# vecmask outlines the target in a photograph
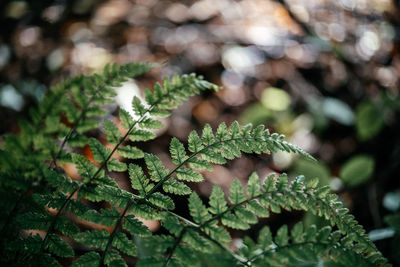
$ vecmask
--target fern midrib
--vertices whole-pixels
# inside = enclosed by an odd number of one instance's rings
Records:
[[[57,166],[57,159],[59,158],[64,147],[71,137],[73,133],[79,125],[80,122],[85,118],[87,110],[88,110],[91,104],[97,95],[102,89],[106,87],[108,82],[114,78],[112,76],[107,78],[110,80],[106,80],[102,86],[98,87],[94,94],[92,95],[87,103],[83,109],[78,119],[75,123],[74,125],[67,134],[59,148],[57,153],[53,160],[51,165],[50,163],[50,168],[51,166],[52,165]]]
[[[166,267],[168,265],[172,258],[172,256],[175,250],[179,244],[180,242],[187,230],[187,228],[183,228],[180,233],[178,237],[176,239],[173,245],[173,246],[168,254],[167,258],[163,265],[163,267]]]
[[[165,180],[161,179],[158,184],[154,187],[146,194],[144,198],[147,202],[147,198],[152,195],[155,191]],[[163,101],[164,98],[159,98],[158,102],[154,103],[143,113],[141,121],[148,112],[150,112],[153,107],[159,104]],[[99,262],[99,266],[103,266],[104,264],[104,258],[106,253],[109,248],[109,246],[103,251],[101,261]],[[128,210],[134,203],[134,201],[130,200],[129,200],[127,204],[126,210]],[[113,239],[115,235],[114,233],[114,235],[110,235],[108,242],[108,243],[112,244]],[[120,217],[117,222],[117,224],[120,223],[125,215],[126,211]],[[170,95],[173,91],[174,90],[172,90],[165,92],[167,93],[165,97]],[[166,177],[167,180],[173,173],[174,172],[170,172]],[[128,135],[129,131],[128,131],[122,139],[125,139]],[[178,90],[181,86],[177,87],[172,89]],[[115,146],[112,152],[113,153],[117,149]],[[175,171],[179,168],[176,168],[172,171]],[[184,166],[183,165],[182,163],[179,167],[180,167]],[[139,121],[134,122],[139,124]],[[117,228],[115,226],[114,230]],[[119,144],[122,143],[121,141]],[[148,193],[152,192],[151,193],[151,194]]]
[[[240,139],[242,140],[247,138],[241,137],[240,138],[236,138],[223,140],[219,140],[219,141],[207,146],[200,150],[194,153],[190,156],[184,161],[179,164],[176,168],[169,172],[170,173],[163,178],[144,196],[137,201],[143,201],[148,202],[148,199],[157,189],[159,187],[167,180],[180,168],[190,161],[191,159],[200,154],[208,149],[217,145],[221,143],[226,142],[235,141]],[[129,200],[128,204],[126,204],[130,207],[134,202],[133,200]],[[120,217],[118,221],[122,220],[124,215]],[[112,244],[112,240],[114,236],[110,236],[111,241],[110,241]],[[100,267],[103,263],[104,262],[100,262]],[[248,139],[250,139],[254,140],[254,138],[252,137]],[[104,254],[107,252],[105,251],[102,253]]]
[[[128,202],[127,205],[121,214],[121,215],[118,219],[117,223],[116,223],[114,228],[107,242],[105,249],[102,254],[101,257],[99,264],[99,266],[104,266],[104,261],[106,253],[112,244],[113,240],[115,236],[118,231],[118,228],[121,226],[122,222],[123,219],[125,215],[130,208],[132,206],[133,202]]]
[[[183,161],[178,165],[157,183],[142,199],[146,199],[151,195],[167,180],[179,169],[185,165],[185,164],[190,163],[190,160],[207,150],[224,142],[230,142],[242,139],[242,140],[246,138],[242,137],[240,138],[235,138],[224,140],[220,140],[204,147],[204,148],[198,151],[191,154],[187,159]],[[253,139],[254,141],[254,138],[250,138],[248,139]],[[249,141],[251,140],[246,140]]]
[[[324,200],[316,196],[313,196],[318,200],[324,205],[327,206],[332,213],[332,214],[336,214],[334,215],[339,218],[339,219],[342,223],[343,224],[348,225],[346,226],[350,229],[354,229],[352,225],[347,223],[343,220],[341,220],[342,217],[337,214],[336,210],[329,205],[326,204]],[[364,241],[363,243],[367,245],[368,247],[374,251],[378,251],[376,247],[369,238],[365,235],[360,234],[358,231],[353,231],[358,237]],[[308,192],[304,192],[309,195]],[[348,234],[348,231],[346,231],[346,234]],[[337,223],[336,225],[338,225]]]
[[[145,116],[154,106],[155,105],[151,105],[147,110],[145,114],[138,120],[135,121],[126,133],[120,140],[119,142],[109,154],[105,161],[102,164],[98,169],[95,174],[91,177],[87,183],[82,183],[78,188],[73,191],[65,201],[54,217],[48,231],[47,231],[41,247],[41,251],[43,251],[46,242],[48,238],[48,235],[54,231],[54,228],[57,220],[63,210],[67,207],[70,202],[73,195],[78,191],[85,185],[88,184],[94,180],[100,172],[106,165],[109,160],[112,156],[113,154],[124,141],[134,128],[139,121],[143,120]]]
[[[278,191],[275,191],[271,192],[265,192],[261,194],[254,196],[240,202],[229,207],[229,208],[222,212],[218,214],[217,214],[213,217],[199,225],[200,228],[206,227],[211,222],[220,218],[225,214],[235,209],[240,206],[249,202],[252,200],[256,199],[267,194],[271,194],[271,195],[275,193],[279,193]]]
[[[87,183],[80,185],[77,189],[73,191],[63,204],[54,217],[48,231],[47,231],[41,247],[41,251],[43,251],[45,244],[48,239],[49,234],[54,231],[55,224],[62,211],[66,208],[70,201],[73,195],[83,187],[83,185],[88,184],[94,180],[100,172],[106,165],[108,161],[109,161],[113,154],[131,133],[135,126],[143,120],[145,119],[145,117],[152,109],[163,101],[163,99],[161,96],[156,102],[149,106],[143,114],[140,119],[135,121],[126,133],[120,140],[118,144],[115,146],[106,159],[98,169],[95,174],[91,177]],[[177,86],[171,90],[167,91],[165,97],[169,96],[173,91],[177,90],[182,86]],[[109,247],[103,253],[102,260],[99,264],[103,266],[104,256]],[[127,208],[131,206],[134,202],[128,202]],[[112,242],[114,236],[110,237],[109,242],[113,243]],[[119,221],[122,221],[123,217],[122,215],[119,219]]]

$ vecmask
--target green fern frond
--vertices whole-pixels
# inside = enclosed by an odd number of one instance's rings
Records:
[[[185,142],[173,137],[169,145],[170,160],[163,162],[162,157],[143,151],[130,142],[148,141],[157,137],[153,129],[162,128],[160,117],[165,117],[186,99],[205,90],[218,90],[218,87],[193,74],[178,76],[163,81],[144,91],[144,101],[137,95],[132,100],[132,113],[119,108],[119,119],[123,129],[117,123],[101,118],[109,113],[102,105],[113,102],[114,89],[126,81],[151,69],[151,63],[135,63],[118,66],[108,64],[101,74],[75,77],[57,85],[45,96],[41,104],[30,112],[30,120],[21,120],[19,134],[4,136],[0,151],[0,183],[1,202],[0,217],[2,253],[2,261],[21,265],[25,262],[33,262],[38,265],[60,266],[59,258],[65,258],[75,266],[128,266],[125,260],[134,258],[138,266],[202,266],[208,264],[222,266],[284,266],[293,264],[386,266],[387,262],[349,212],[327,186],[317,188],[318,180],[305,180],[302,175],[290,181],[285,174],[268,176],[261,182],[257,173],[252,173],[246,183],[234,178],[227,193],[219,186],[214,186],[206,204],[190,186],[204,180],[202,170],[213,171],[213,164],[224,164],[247,153],[257,154],[284,151],[298,154],[314,161],[311,156],[300,148],[284,140],[285,136],[270,132],[261,125],[254,127],[250,124],[241,127],[237,121],[228,126],[223,122],[214,130],[207,123],[200,132],[192,131]],[[314,225],[305,229],[300,222],[290,229],[285,224],[273,235],[268,227],[261,229],[257,243],[246,236],[237,252],[228,248],[232,240],[230,229],[246,230],[258,223],[258,218],[265,218],[282,210],[304,210],[324,218],[332,225],[318,229]],[[123,190],[111,176],[110,172],[128,172],[131,186],[130,190]],[[175,207],[183,203],[175,203],[173,194],[187,200],[188,218],[174,212]],[[91,130],[100,128],[100,121],[104,121],[102,126],[109,146],[86,134]],[[59,162],[76,166],[79,179],[71,180],[59,166]],[[158,233],[152,233],[142,220],[159,220],[163,229]],[[90,160],[74,148],[87,146],[93,156]],[[92,202],[104,203],[103,208],[96,210],[91,207]],[[97,224],[95,228],[82,229],[85,222]],[[29,230],[44,231],[44,236],[30,234]],[[73,248],[78,242],[85,254]],[[115,158],[115,153],[126,159]]]

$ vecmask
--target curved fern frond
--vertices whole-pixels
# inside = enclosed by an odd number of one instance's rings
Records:
[[[93,200],[99,200],[100,198],[97,191],[92,189],[97,184],[116,186],[116,184],[105,175],[104,169],[106,168],[110,171],[124,171],[128,169],[124,163],[112,158],[113,154],[119,149],[128,157],[135,158],[141,155],[141,151],[133,147],[128,147],[128,149],[120,149],[122,144],[128,137],[132,140],[148,140],[149,137],[153,137],[152,133],[144,129],[160,128],[160,122],[150,117],[150,115],[168,115],[167,111],[174,108],[188,97],[207,89],[218,89],[215,85],[209,83],[194,75],[184,75],[181,77],[177,76],[171,81],[165,79],[164,84],[164,88],[156,84],[154,90],[154,94],[146,90],[147,107],[141,104],[139,100],[135,97],[132,102],[135,113],[141,115],[135,120],[126,112],[121,109],[120,116],[122,123],[127,129],[125,134],[121,135],[114,125],[108,122],[105,123],[106,132],[109,140],[115,144],[114,148],[110,151],[96,139],[89,139],[88,142],[93,155],[94,160],[100,164],[99,168],[87,161],[87,159],[79,155],[73,154],[72,158],[72,162],[76,164],[80,173],[84,179],[80,184],[67,194],[64,194],[58,203],[51,206],[57,209],[56,215],[49,220],[51,221],[42,244],[42,251],[46,250],[49,239],[55,229],[62,212],[70,209],[71,204],[75,202],[72,198],[78,191],[80,197],[86,197]],[[75,124],[71,131],[82,133],[90,128],[80,125],[80,121],[86,116],[85,112],[91,107],[91,104],[96,105],[104,104],[108,98],[114,95],[111,87],[118,86],[130,75],[139,74],[148,69],[147,65],[138,64],[136,65],[127,65],[119,67],[106,67],[103,79],[96,75],[92,76],[94,84],[87,82],[83,82],[88,94],[92,96],[88,101],[80,98],[78,105],[83,108],[80,112],[80,116],[69,118]],[[148,200],[158,205],[164,203],[166,199],[157,195],[154,195]],[[60,147],[61,151],[64,144],[71,138],[67,135]],[[95,219],[95,221],[101,221],[98,216],[94,218],[89,216],[85,219]],[[107,258],[103,254],[101,263]],[[171,208],[171,200],[167,206]],[[40,203],[45,205],[50,203]],[[86,211],[81,211],[82,215]],[[78,97],[77,93],[73,96]],[[110,247],[111,243],[106,246]]]
[[[0,186],[2,205],[0,215],[7,214],[7,220],[0,216],[2,255],[3,262],[19,264],[30,262],[40,265],[61,266],[57,259],[75,257],[71,266],[127,266],[126,258],[136,258],[138,266],[188,266],[194,264],[228,266],[278,266],[294,264],[359,265],[387,266],[387,262],[352,216],[327,186],[318,188],[316,180],[305,181],[301,175],[290,182],[286,175],[271,175],[261,181],[256,173],[252,173],[245,184],[234,178],[228,192],[215,185],[206,204],[197,193],[191,191],[190,183],[203,182],[203,170],[212,171],[215,164],[224,164],[247,153],[262,154],[283,151],[296,153],[313,160],[311,156],[295,145],[285,141],[283,136],[258,126],[221,123],[215,131],[207,123],[201,132],[191,131],[186,144],[173,136],[169,145],[170,158],[167,165],[158,157],[142,150],[127,142],[146,141],[156,138],[153,130],[163,126],[159,117],[164,117],[189,97],[209,89],[218,90],[216,86],[195,75],[176,76],[144,91],[144,100],[137,96],[132,99],[133,114],[120,108],[118,117],[122,127],[111,121],[105,120],[103,126],[108,144],[86,136],[88,131],[99,127],[99,117],[106,115],[103,104],[109,103],[115,94],[113,89],[126,80],[149,70],[152,65],[145,63],[106,66],[102,75],[79,76],[54,87],[38,108],[30,111],[31,122],[21,120],[19,134],[5,136],[0,151],[0,177]],[[332,226],[319,229],[313,226],[305,229],[300,222],[291,229],[284,225],[273,235],[267,226],[261,229],[257,243],[246,236],[237,251],[231,250],[231,230],[248,230],[262,218],[269,217],[271,213],[280,213],[282,209],[308,211],[326,219]],[[176,205],[173,195],[188,196],[188,219],[174,212]],[[110,172],[128,172],[132,190],[122,190],[111,176]],[[80,179],[73,181],[57,166],[57,162],[66,162],[76,167]],[[164,229],[154,235],[142,220],[159,220]],[[85,153],[90,150],[90,156],[67,152],[66,145],[70,148],[86,146]],[[86,253],[78,257],[71,245],[71,240],[78,243]],[[129,163],[114,156],[116,152],[121,158],[143,161]],[[102,209],[94,209],[90,202],[101,202]],[[82,229],[82,224],[89,225],[88,229]],[[34,231],[45,232],[42,237]]]
[[[325,252],[333,250],[337,245],[342,249],[349,250],[358,255],[354,258],[364,258],[372,264],[386,264],[386,260],[376,248],[365,233],[364,229],[355,221],[353,216],[348,214],[348,210],[344,208],[342,203],[336,200],[337,196],[329,193],[329,187],[316,188],[318,182],[314,180],[304,183],[302,175],[289,183],[285,174],[279,176],[271,175],[266,178],[261,187],[258,176],[253,173],[247,185],[246,195],[238,179],[233,181],[228,198],[230,207],[221,188],[217,186],[214,187],[211,194],[208,209],[202,202],[196,193],[192,193],[189,199],[189,208],[191,216],[198,225],[197,227],[189,226],[181,226],[180,231],[172,231],[178,243],[183,242],[195,250],[200,242],[207,242],[202,236],[201,232],[205,233],[218,242],[222,244],[229,242],[227,232],[221,225],[229,228],[245,230],[249,228],[251,224],[257,223],[257,217],[267,215],[271,212],[279,213],[282,209],[291,210],[309,210],[313,213],[326,219],[334,226],[338,227],[339,231],[334,233],[334,244],[323,249],[325,256],[331,254]],[[283,226],[278,232],[273,244],[271,238],[262,240],[264,249],[268,249],[274,252],[276,247],[286,247],[290,242],[294,243],[315,240],[323,244],[327,242],[330,232],[330,227],[321,229],[317,234],[312,227],[304,233],[301,225],[297,225],[292,232],[292,238],[288,234],[287,226]],[[170,261],[173,250],[165,261]],[[173,229],[170,220],[167,229]],[[286,260],[291,259],[286,254],[282,258]],[[268,234],[264,233],[262,238],[267,238]],[[247,261],[253,261],[252,256]],[[182,236],[176,234],[184,232]],[[287,253],[295,253],[295,250]]]
[[[271,134],[262,125],[254,128],[250,124],[241,128],[236,121],[228,129],[225,123],[220,124],[214,137],[213,129],[208,124],[204,127],[200,138],[195,131],[191,132],[188,139],[189,156],[183,144],[176,138],[171,139],[170,150],[172,161],[176,166],[173,170],[168,170],[156,156],[151,154],[145,154],[144,158],[149,174],[149,178],[146,177],[142,168],[136,165],[130,165],[129,171],[133,189],[138,191],[140,195],[139,199],[133,198],[124,204],[125,208],[120,218],[122,220],[128,210],[132,208],[136,210],[140,202],[149,202],[159,208],[170,210],[174,208],[174,203],[168,196],[156,191],[162,186],[165,192],[183,195],[189,193],[190,189],[180,181],[199,182],[203,180],[202,175],[196,170],[206,168],[212,170],[212,164],[225,164],[226,160],[241,156],[241,152],[252,153],[267,153],[278,150],[287,150],[301,154],[309,158],[313,158],[296,146],[286,142],[283,135]],[[223,219],[223,224],[234,228],[245,229],[249,227],[247,223],[257,223],[257,217],[247,209],[237,207],[235,215],[244,216],[247,221],[239,224],[232,214],[226,214]],[[201,206],[200,199],[193,193],[189,199],[190,212],[194,217],[195,222],[202,225],[213,219],[205,207]],[[231,189],[230,200],[235,204],[240,203],[246,199],[239,183],[235,182]],[[229,235],[221,228],[216,229],[211,228],[205,232],[215,238],[226,241],[230,240]],[[202,240],[195,231],[188,237],[192,230],[183,230],[187,233],[180,237],[196,242]],[[169,183],[184,185],[179,187],[174,187],[175,191],[170,190]],[[143,114],[144,107],[138,109],[138,114]],[[171,178],[176,175],[177,180]],[[114,236],[110,236],[111,242]],[[119,226],[115,225],[114,230]],[[101,255],[105,256],[106,251]]]

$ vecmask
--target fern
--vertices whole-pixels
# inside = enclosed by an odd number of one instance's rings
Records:
[[[163,127],[160,118],[167,116],[185,100],[205,90],[219,90],[216,86],[195,75],[174,76],[144,91],[144,101],[137,97],[132,99],[133,118],[127,110],[119,109],[119,117],[123,130],[110,121],[104,120],[103,127],[110,149],[96,138],[88,137],[89,131],[101,127],[98,119],[108,114],[103,104],[111,103],[115,94],[113,89],[127,80],[151,70],[152,64],[136,63],[119,66],[113,65],[106,66],[103,73],[73,78],[53,87],[38,107],[30,112],[30,120],[20,120],[20,133],[4,137],[0,154],[2,212],[1,229],[1,262],[6,263],[45,265],[60,266],[64,257],[75,266],[127,266],[126,259],[134,258],[138,266],[186,266],[201,263],[205,256],[215,265],[276,266],[310,263],[332,265],[369,265],[386,266],[387,262],[352,216],[335,195],[329,192],[329,187],[318,187],[316,180],[305,181],[302,175],[290,181],[285,174],[267,176],[262,183],[255,172],[249,177],[246,185],[242,185],[239,180],[233,178],[227,197],[221,187],[214,185],[207,206],[188,184],[203,182],[203,170],[212,171],[214,166],[241,157],[243,153],[267,154],[283,151],[299,154],[311,160],[316,160],[300,148],[284,140],[285,136],[270,132],[262,126],[240,125],[237,121],[228,126],[222,122],[215,131],[207,123],[200,133],[193,131],[188,135],[187,146],[174,137],[170,140],[169,153],[173,168],[167,168],[161,159],[136,147],[132,143],[149,141],[157,137],[152,130]],[[290,230],[284,224],[274,236],[266,225],[260,232],[257,242],[246,237],[242,246],[236,252],[228,248],[232,238],[228,229],[247,230],[272,213],[280,213],[282,209],[309,211],[330,221],[331,227],[318,229],[314,226],[305,230],[300,222]],[[190,219],[175,213],[174,195],[187,196]],[[127,172],[131,182],[131,190],[122,190],[109,175],[110,172]],[[153,234],[138,218],[159,220],[166,231],[162,234]],[[73,180],[64,173],[61,166],[66,163],[75,164],[81,179]],[[89,208],[89,202],[108,203],[107,207],[97,210]],[[94,160],[81,155],[79,148],[89,147]],[[97,226],[82,229],[81,220]],[[77,243],[86,253],[78,256]],[[116,154],[131,161],[117,160]],[[139,164],[138,159],[143,159],[144,165]]]

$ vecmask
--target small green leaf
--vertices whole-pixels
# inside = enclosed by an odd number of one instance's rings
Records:
[[[261,188],[259,178],[260,177],[256,174],[258,173],[253,172],[249,178],[249,180],[247,186],[247,193],[249,196],[250,197],[254,197],[260,194],[261,193],[260,188]]]
[[[356,126],[358,137],[363,141],[367,140],[377,135],[380,131],[384,125],[384,119],[381,108],[376,107],[373,103],[369,102],[364,102],[357,106],[356,113]]]
[[[127,145],[122,147],[120,146],[118,149],[118,154],[122,157],[130,159],[139,159],[144,157],[144,155],[143,151],[136,147],[130,146],[131,145]]]
[[[278,229],[277,234],[275,238],[275,241],[277,245],[282,247],[287,245],[289,242],[288,229],[287,225],[284,225]]]
[[[129,231],[132,235],[136,235],[144,237],[145,236],[151,236],[151,233],[148,228],[144,225],[137,219],[132,215],[126,215],[124,218],[122,226],[125,230]]]
[[[207,123],[203,129],[202,136],[202,143],[205,145],[209,145],[213,143],[214,143],[215,140],[211,126],[208,124]]]
[[[46,245],[47,249],[52,253],[60,257],[70,257],[74,256],[74,252],[71,246],[59,237],[58,235],[54,234],[49,234],[48,239]]]
[[[96,162],[101,163],[105,161],[107,159],[109,152],[106,147],[103,146],[98,140],[94,138],[90,138],[89,140],[89,144],[93,157]]]
[[[120,141],[121,137],[120,131],[118,129],[111,121],[105,120],[104,123],[104,130],[107,136],[107,138],[108,142],[112,144],[116,144]]]
[[[200,138],[196,132],[197,131],[193,131],[189,134],[188,141],[188,148],[190,152],[195,153],[196,153],[203,149],[204,147]]]
[[[156,138],[156,135],[153,133],[149,131],[141,129],[135,129],[130,133],[129,138],[130,140],[135,142],[136,141],[147,141]]]
[[[169,171],[164,167],[160,159],[157,157],[151,154],[145,153],[144,157],[146,164],[147,167],[149,171],[151,179],[155,182],[159,181],[168,175]]]
[[[225,195],[221,187],[219,186],[214,186],[211,193],[210,198],[210,202],[209,200],[210,207],[209,209],[212,214],[220,214],[226,210],[227,210],[227,203],[225,199]]]
[[[348,160],[342,167],[340,171],[339,175],[343,182],[349,186],[356,186],[365,183],[372,175],[374,171],[375,163],[374,159],[368,155],[357,155]]]
[[[137,254],[137,249],[135,243],[134,244],[133,240],[129,240],[125,233],[120,232],[116,232],[116,233],[112,242],[112,244],[114,247],[118,249],[122,252],[130,256],[136,256]]]
[[[125,110],[120,108],[119,113],[119,117],[123,127],[128,130],[133,123],[133,119],[131,115]]]
[[[229,195],[229,199],[232,204],[238,204],[246,200],[246,198],[244,195],[244,191],[242,186],[238,179],[234,179],[231,186]]]
[[[146,109],[141,102],[141,100],[136,96],[134,96],[132,100],[132,106],[134,111],[136,115],[141,116],[145,114],[146,113]]]
[[[104,250],[108,241],[109,237],[110,234],[105,230],[100,231],[98,230],[94,230],[92,231],[87,231],[76,234],[74,237],[75,240],[90,247],[98,248],[102,250]]]
[[[163,184],[163,190],[168,193],[172,193],[178,195],[187,195],[191,193],[192,192],[190,188],[185,184],[174,179],[167,179]]]
[[[177,138],[173,137],[170,144],[170,151],[172,159],[174,164],[178,165],[185,161],[187,158],[185,149],[183,145]]]
[[[71,267],[91,267],[96,266],[99,264],[101,256],[96,252],[92,251],[83,255],[77,260],[72,263]]]
[[[207,209],[199,197],[194,191],[190,196],[189,199],[189,210],[191,215],[195,221],[196,222],[200,224],[205,222],[210,219],[211,219],[211,215],[209,214]]]
[[[139,122],[140,127],[142,128],[153,129],[158,129],[162,127],[162,125],[161,121],[150,118],[146,118]]]
[[[124,172],[127,170],[127,165],[125,163],[121,162],[114,158],[110,158],[112,159],[107,162],[107,167],[109,171]]]

